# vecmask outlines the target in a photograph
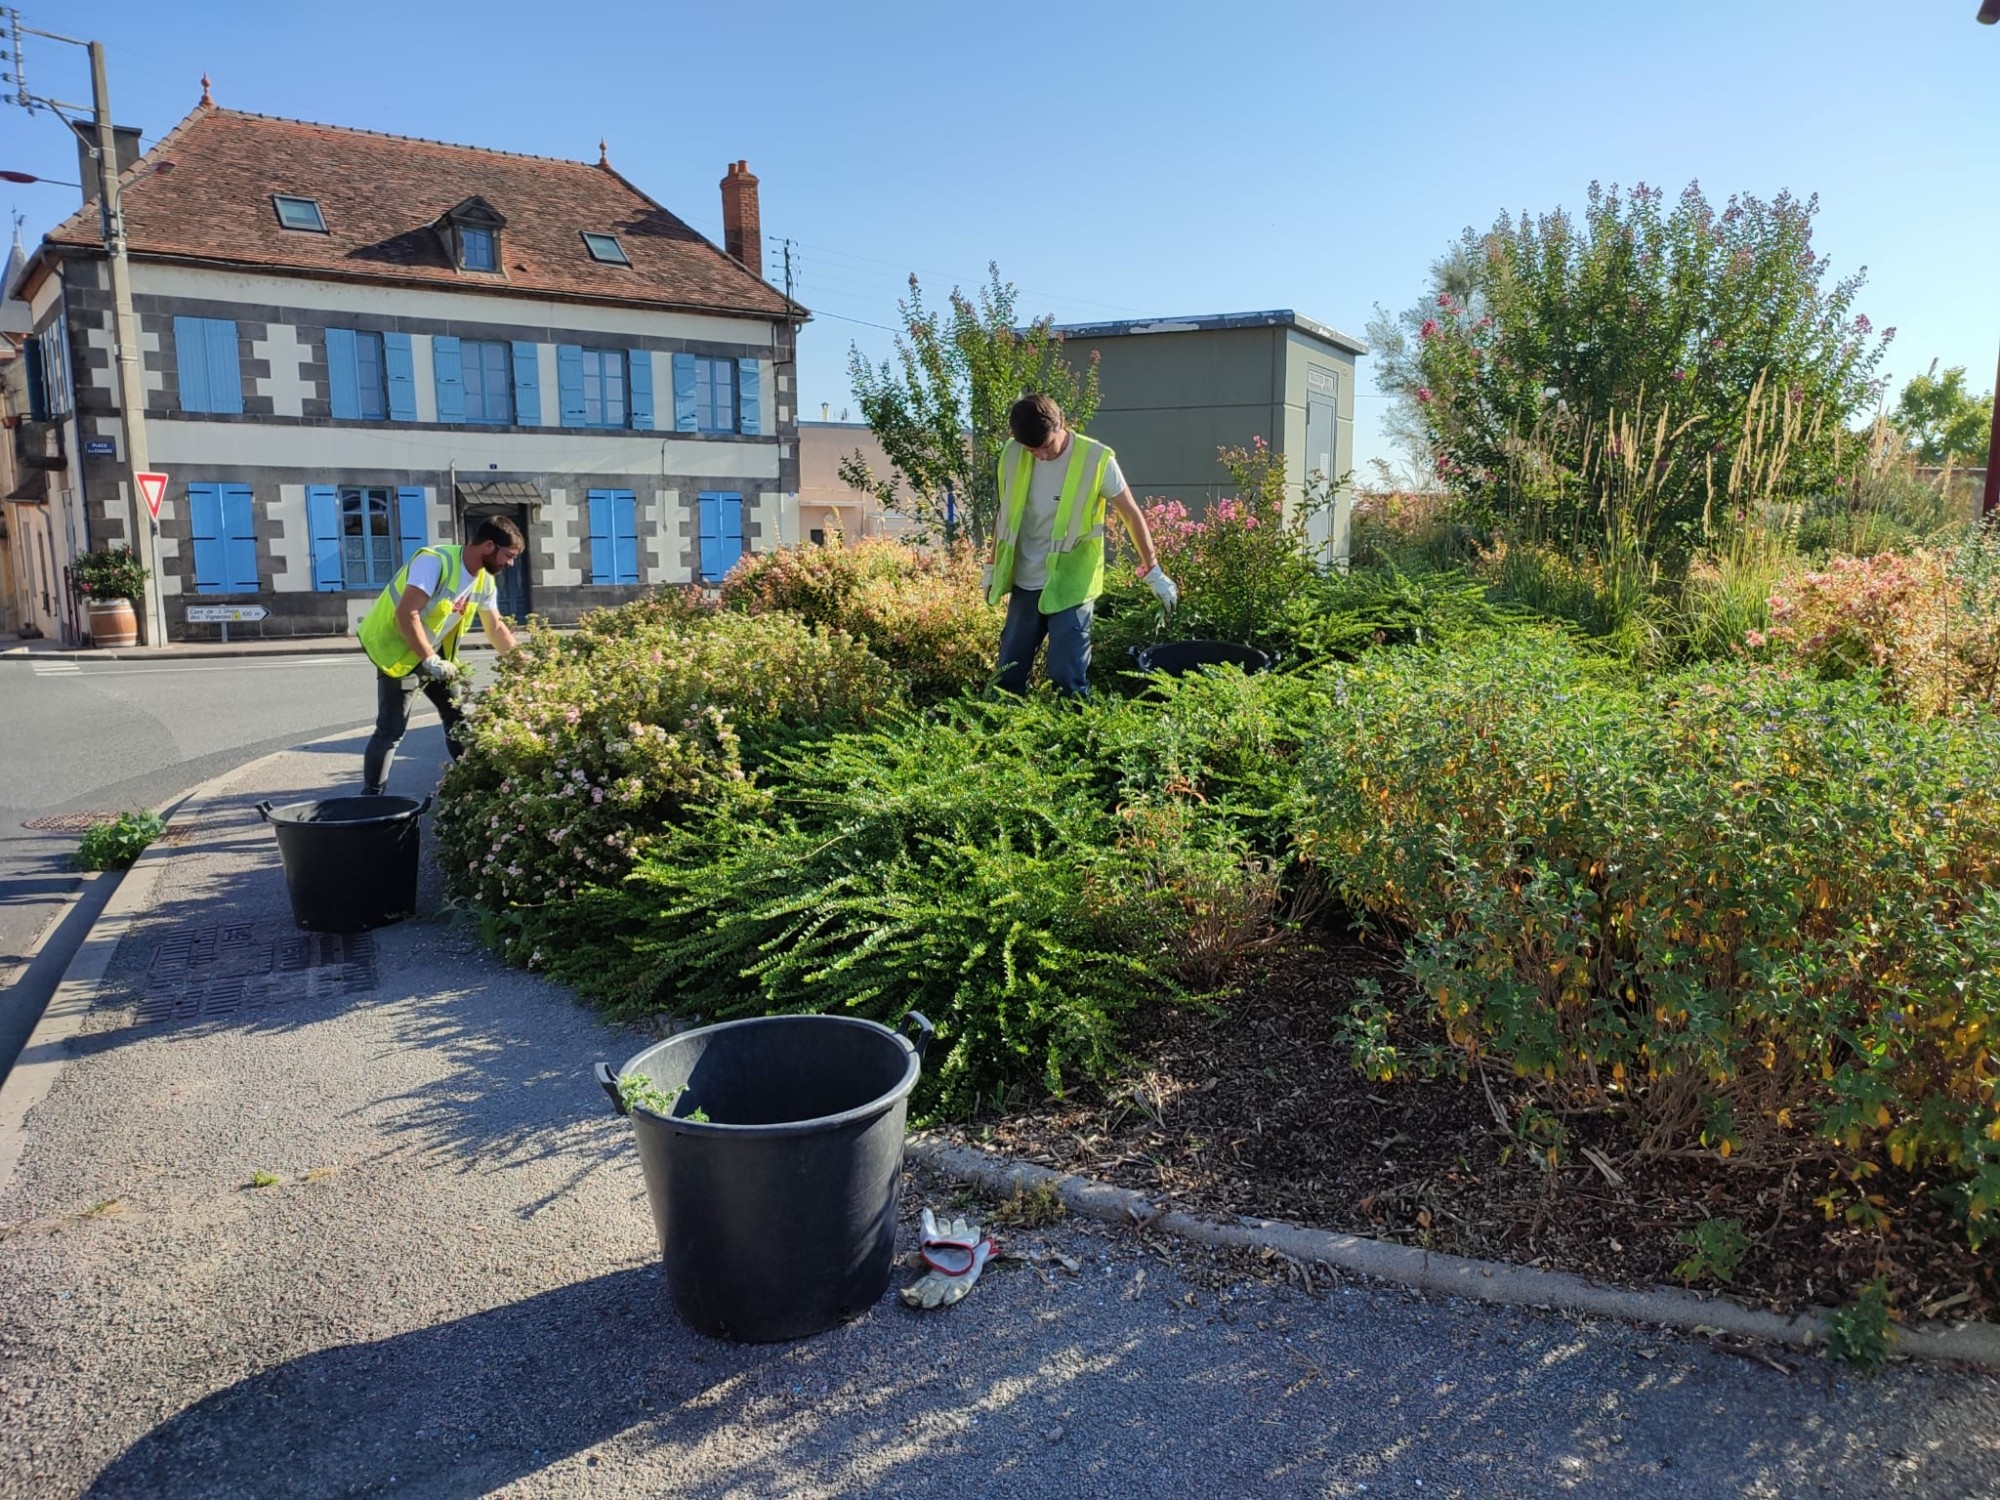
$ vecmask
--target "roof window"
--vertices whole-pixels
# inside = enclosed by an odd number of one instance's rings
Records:
[[[581,235],[593,260],[604,263],[630,266],[630,262],[617,237],[613,234],[584,231]]]
[[[273,201],[279,222],[285,229],[326,233],[326,227],[319,203],[313,198],[281,195],[273,195]]]

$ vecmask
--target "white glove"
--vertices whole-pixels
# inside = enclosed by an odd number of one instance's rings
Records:
[[[419,677],[428,682],[449,683],[457,679],[460,674],[460,670],[455,663],[434,653],[421,661],[416,668]]]
[[[982,591],[990,593],[992,587],[995,571],[994,565],[990,563],[985,565],[982,570]]]
[[[1179,592],[1176,586],[1157,564],[1142,575],[1144,581],[1157,597],[1164,611],[1171,614],[1178,605]]]

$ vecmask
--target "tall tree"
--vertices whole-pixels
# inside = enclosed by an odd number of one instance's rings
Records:
[[[1428,296],[1400,316],[1401,345],[1377,369],[1378,383],[1400,397],[1432,449],[1434,467],[1469,516],[1587,545],[1626,522],[1622,507],[1644,504],[1647,547],[1685,555],[1716,527],[1732,524],[1746,490],[1765,497],[1810,492],[1834,479],[1848,418],[1881,395],[1873,374],[1890,336],[1851,311],[1863,274],[1830,280],[1828,263],[1810,244],[1817,199],[1732,197],[1718,213],[1693,183],[1668,207],[1660,190],[1641,185],[1626,193],[1592,184],[1583,213],[1501,218],[1484,234],[1469,229],[1433,269]]]
[[[1951,367],[1939,375],[1935,359],[1926,374],[1915,377],[1904,387],[1891,422],[1906,438],[1920,463],[1941,465],[1948,460],[1975,465],[1985,462],[1990,441],[1994,393],[1975,398],[1966,389],[1966,367]]]
[[[1081,375],[1061,358],[1062,339],[1048,315],[1020,328],[1016,321],[1017,289],[989,262],[989,280],[973,300],[954,287],[947,312],[926,308],[917,276],[909,276],[910,297],[898,304],[904,327],[895,339],[895,359],[872,364],[851,346],[849,366],[852,385],[864,417],[888,457],[893,472],[877,476],[858,450],[842,461],[839,474],[848,484],[876,495],[885,507],[904,511],[937,536],[961,536],[982,548],[991,534],[998,511],[996,461],[1008,436],[1007,417],[1011,405],[1024,394],[1048,394],[1062,407],[1070,427],[1084,431],[1100,403],[1095,355]]]

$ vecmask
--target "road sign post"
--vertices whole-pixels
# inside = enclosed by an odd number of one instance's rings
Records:
[[[169,477],[165,472],[138,472],[134,477],[153,521],[157,523]]]

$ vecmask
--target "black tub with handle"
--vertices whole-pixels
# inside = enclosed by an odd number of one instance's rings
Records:
[[[275,831],[296,925],[310,932],[353,933],[401,921],[415,912],[419,865],[421,817],[431,800],[379,795],[346,797],[273,806],[268,800],[256,808]]]
[[[1233,664],[1248,674],[1263,671],[1271,666],[1273,658],[1259,649],[1234,642],[1207,640],[1184,640],[1159,643],[1136,651],[1135,656],[1140,671],[1178,676],[1204,667]]]
[[[933,1027],[913,1011],[902,1019],[908,1035],[857,1018],[807,1015],[748,1019],[688,1031],[640,1052],[616,1074],[599,1062],[596,1077],[623,1114],[619,1077],[640,1074],[672,1100],[668,1115],[637,1104],[629,1110],[670,1291],[679,1315],[700,1332],[746,1342],[768,1342],[812,1335],[866,1311],[882,1296],[892,1275],[907,1107]]]

